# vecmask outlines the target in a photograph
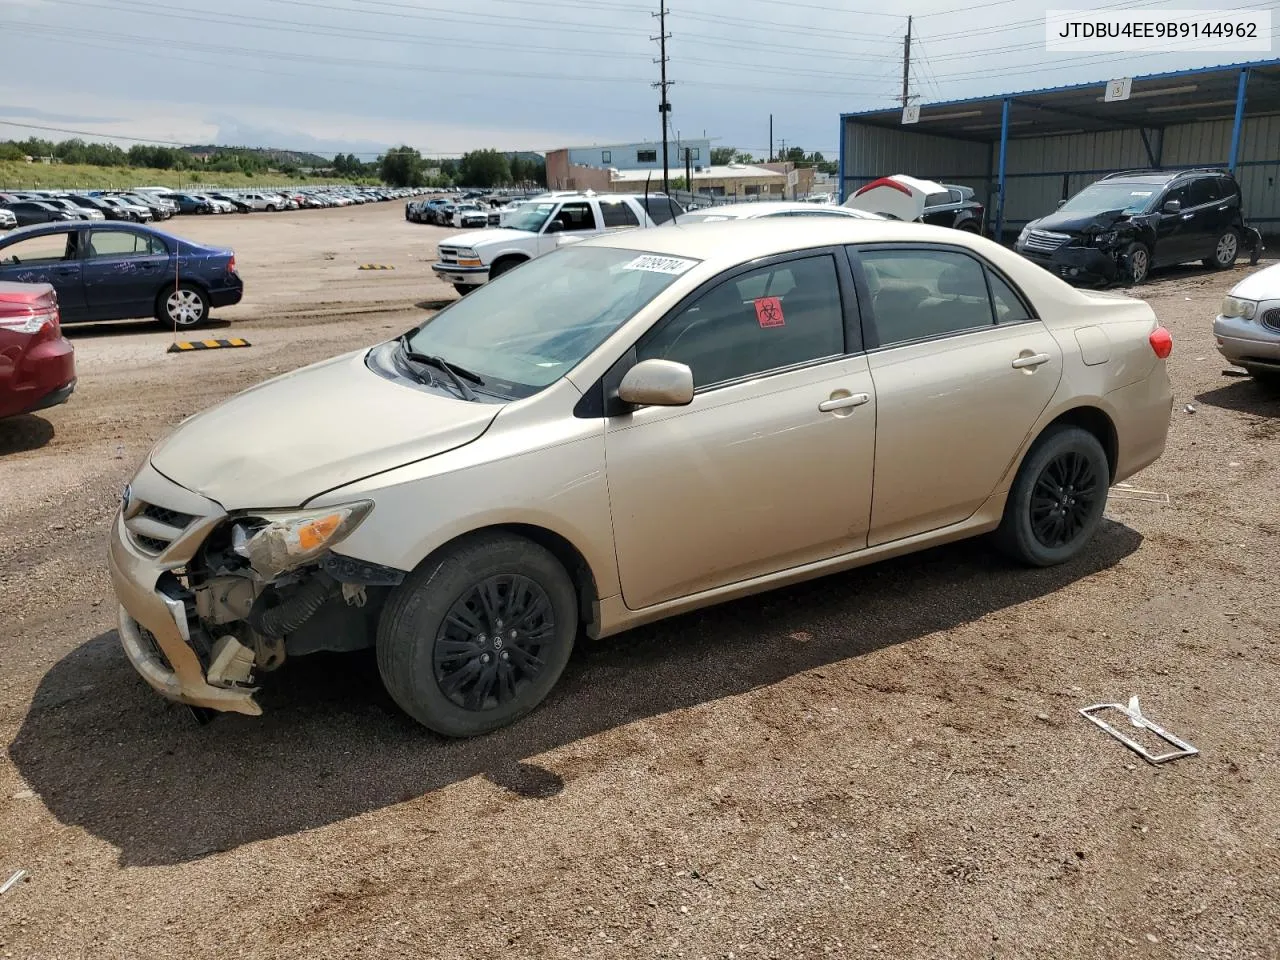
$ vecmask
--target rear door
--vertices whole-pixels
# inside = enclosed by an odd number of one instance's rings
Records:
[[[125,229],[90,228],[84,250],[83,265],[83,285],[87,308],[98,320],[149,316],[153,312],[155,297],[168,273],[169,261],[168,249],[160,239],[149,234]]]
[[[870,368],[877,405],[874,496],[868,544],[873,546],[957,524],[973,515],[992,494],[1058,386],[1063,368],[1059,345],[1008,280],[966,249],[941,245],[897,244],[850,249],[860,286],[859,299],[871,307],[864,311]]]
[[[50,283],[57,292],[61,314],[66,321],[85,319],[85,302],[82,284],[81,261],[79,257],[81,228],[69,224],[66,229],[24,238],[0,239],[0,280],[25,283]]]
[[[1194,234],[1195,259],[1215,256],[1218,239],[1231,228],[1234,217],[1232,209],[1222,193],[1222,178],[1215,176],[1205,176],[1192,181],[1188,190],[1193,213],[1192,230]]]

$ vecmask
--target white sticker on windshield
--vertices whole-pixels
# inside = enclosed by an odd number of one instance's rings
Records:
[[[1153,191],[1132,191],[1130,196],[1137,197],[1150,197],[1153,193]]]
[[[637,270],[672,275],[681,275],[696,265],[698,261],[679,258],[653,255],[643,255],[624,265],[623,270]]]

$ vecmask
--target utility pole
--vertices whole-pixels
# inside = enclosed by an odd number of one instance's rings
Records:
[[[913,17],[909,15],[904,44],[902,87],[902,106],[905,110],[909,103],[909,92],[910,58]]]
[[[684,150],[684,155],[686,174],[686,188],[692,196],[694,189],[692,179],[691,148],[686,147]]]
[[[769,141],[768,162],[772,162],[774,158],[773,147],[773,115],[769,114]]]
[[[652,85],[660,90],[660,100],[659,109],[662,125],[663,177],[663,185],[664,193],[669,193],[668,121],[671,105],[668,99],[668,89],[671,84],[667,79],[667,66],[666,41],[670,37],[665,28],[665,17],[668,11],[665,6],[665,0],[660,0],[660,12],[650,15],[658,18],[660,23],[660,34],[649,39],[659,41],[661,58],[657,61],[660,65],[660,82]]]

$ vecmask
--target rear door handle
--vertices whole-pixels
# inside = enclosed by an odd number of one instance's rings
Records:
[[[831,412],[849,409],[866,404],[870,399],[868,394],[863,393],[825,400],[818,405],[819,412]]]
[[[1014,369],[1020,369],[1035,368],[1050,361],[1053,357],[1046,353],[1032,355],[1019,357],[1011,362]]]

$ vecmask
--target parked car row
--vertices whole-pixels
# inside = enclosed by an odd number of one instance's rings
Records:
[[[0,230],[43,223],[82,220],[116,220],[143,223],[165,220],[177,214],[222,214],[329,208],[384,201],[415,195],[418,191],[406,189],[351,187],[310,187],[281,191],[254,190],[178,191],[160,187],[141,187],[126,191],[26,191],[0,192]]]

